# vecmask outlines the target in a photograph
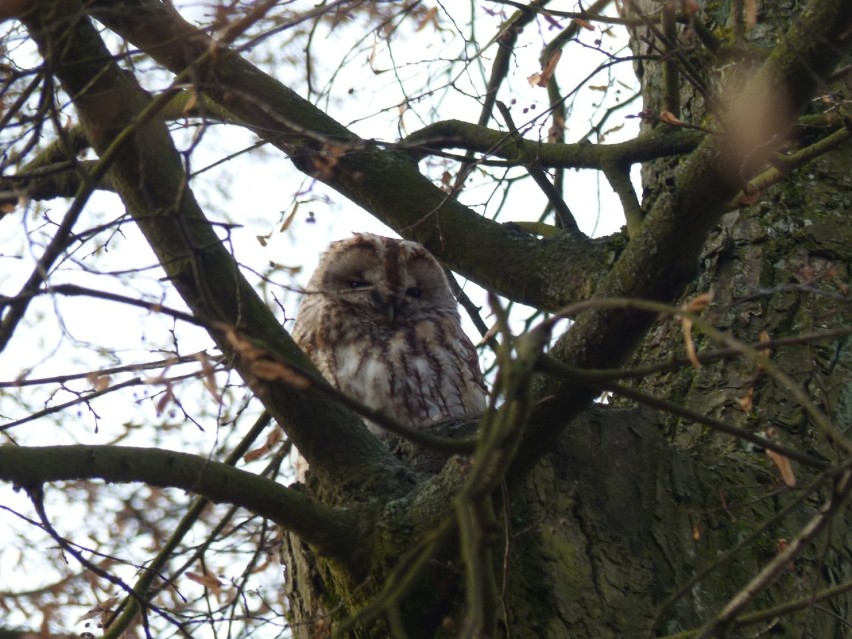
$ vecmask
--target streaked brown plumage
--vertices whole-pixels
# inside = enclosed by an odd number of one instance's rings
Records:
[[[485,389],[475,348],[462,329],[456,301],[450,291],[442,268],[430,253],[418,243],[363,233],[331,244],[311,278],[292,335],[328,381],[345,393],[409,426],[426,426],[444,421],[474,417],[483,412],[485,404]],[[382,433],[375,425],[367,424],[375,433]]]

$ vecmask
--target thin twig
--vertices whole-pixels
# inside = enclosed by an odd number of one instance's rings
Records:
[[[715,617],[714,619],[704,626],[699,634],[697,639],[707,639],[711,637],[724,635],[727,628],[734,622],[741,611],[762,591],[769,587],[809,545],[823,528],[832,518],[837,510],[844,507],[852,485],[852,471],[847,466],[835,479],[831,497],[825,503],[820,510],[801,530],[798,535],[743,587]]]

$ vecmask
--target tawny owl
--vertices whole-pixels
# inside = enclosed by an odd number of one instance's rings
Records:
[[[309,283],[292,335],[327,380],[343,392],[409,426],[425,426],[444,421],[474,417],[482,413],[485,406],[485,388],[475,349],[462,329],[457,305],[441,266],[426,249],[417,243],[364,233],[332,243],[323,256]],[[382,434],[378,426],[367,424],[374,433]]]

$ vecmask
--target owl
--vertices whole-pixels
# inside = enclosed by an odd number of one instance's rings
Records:
[[[414,242],[361,233],[344,240],[333,242],[323,255],[310,281],[293,330],[293,337],[328,381],[344,393],[408,426],[418,427],[479,416],[485,409],[485,387],[474,346],[462,330],[458,309],[441,266],[424,247]],[[383,432],[376,424],[367,423],[369,429],[380,436]]]

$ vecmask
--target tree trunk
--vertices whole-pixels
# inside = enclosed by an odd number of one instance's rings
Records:
[[[521,483],[510,490],[509,508],[499,492],[493,499],[496,514],[490,541],[500,603],[499,637],[626,637],[675,633],[703,625],[790,541],[830,495],[830,481],[805,497],[781,483],[779,468],[763,450],[684,418],[644,408],[597,405],[572,422],[553,453],[541,460]],[[684,294],[684,301],[712,289],[715,298],[705,318],[715,327],[745,342],[811,334],[851,323],[845,297],[852,247],[848,211],[852,209],[852,159],[843,147],[766,191],[756,203],[731,210],[712,234],[703,253],[699,276]],[[784,385],[747,359],[719,359],[698,369],[688,365],[641,378],[634,386],[670,402],[786,444],[828,463],[837,459],[830,438],[821,433]],[[365,584],[330,584],[307,547],[292,538],[285,549],[295,637],[312,637],[351,614],[388,579],[392,564],[375,568]],[[798,341],[772,349],[772,357],[837,425],[852,423],[849,340]],[[409,637],[457,636],[465,606],[463,572],[455,545],[447,543],[417,587],[403,598],[398,621]],[[774,585],[754,599],[757,610],[804,597],[851,579],[852,517],[847,509],[815,546],[787,568]],[[842,637],[852,610],[849,593],[825,604],[830,614],[815,613],[812,608],[762,621],[748,630],[792,636],[806,628],[810,637]],[[661,319],[642,344],[630,366],[664,363],[684,353],[682,324]],[[663,98],[662,65],[646,62],[639,67],[647,113],[658,114],[672,105]],[[672,161],[664,160],[644,165],[645,208],[670,187]],[[701,123],[709,109],[700,92],[686,83],[680,89],[677,118]],[[761,15],[761,26],[747,34],[753,46],[769,43],[787,26],[788,9],[779,15]],[[352,636],[373,638],[395,633],[382,623],[354,628]],[[798,485],[820,480],[818,471],[792,464]],[[731,8],[702,14],[710,28],[730,21]],[[699,350],[716,346],[698,328],[693,336]],[[716,568],[692,585],[690,578],[714,564]],[[405,521],[387,522],[389,529],[407,531]],[[707,72],[706,81],[717,85],[721,79]],[[644,45],[636,38],[635,52],[644,53]]]

